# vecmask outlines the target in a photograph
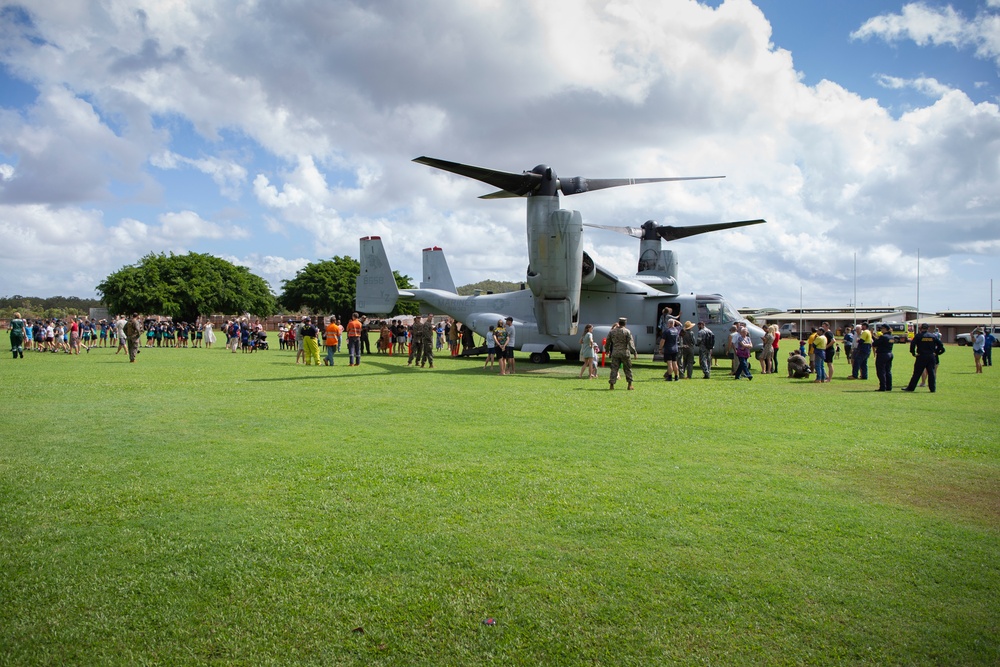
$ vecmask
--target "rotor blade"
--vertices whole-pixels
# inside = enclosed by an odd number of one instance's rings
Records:
[[[609,226],[586,223],[582,224],[587,227],[598,228],[624,234],[637,238],[642,238],[643,234],[643,230],[640,228],[631,227]]]
[[[422,156],[412,161],[480,181],[501,189],[512,196],[523,196],[536,189],[542,180],[542,175],[529,172],[523,172],[519,174],[489,169]],[[497,193],[485,196],[482,198],[497,198]]]
[[[566,179],[560,179],[560,188],[565,196],[608,188],[639,184],[689,180],[699,180],[725,178],[724,176],[702,176],[700,177],[638,178],[598,178],[594,179],[583,177],[574,177]]]
[[[658,226],[656,229],[657,234],[665,241],[672,241],[704,233],[739,227],[752,225],[766,223],[766,220],[761,219],[700,225],[675,227],[670,225]]]
[[[516,198],[521,195],[514,194],[505,190],[500,190],[495,192],[484,195],[479,196],[480,199],[489,199],[512,198]]]

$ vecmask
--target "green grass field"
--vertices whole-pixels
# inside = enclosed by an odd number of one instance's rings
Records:
[[[482,360],[439,358],[435,370],[408,369],[401,357],[370,356],[353,369],[342,352],[334,368],[295,366],[291,351],[233,355],[225,350],[145,350],[136,365],[104,349],[79,357],[27,352],[25,360],[0,359],[4,406],[0,433],[0,665],[286,665],[1000,665],[1000,369],[974,375],[971,351],[951,346],[943,358],[937,394],[899,392],[913,368],[909,354],[897,347],[895,392],[878,394],[876,380],[848,382],[843,361],[827,386],[771,375],[734,383],[719,367],[711,381],[663,383],[660,364],[637,363],[637,390],[608,392],[606,368],[598,381],[578,380],[576,364],[529,365],[523,357],[513,378],[482,372]]]

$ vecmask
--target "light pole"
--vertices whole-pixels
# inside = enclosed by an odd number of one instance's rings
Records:
[[[856,326],[857,322],[856,310],[857,308],[857,272],[856,251],[854,254],[854,283],[853,306],[853,321],[852,326]]]

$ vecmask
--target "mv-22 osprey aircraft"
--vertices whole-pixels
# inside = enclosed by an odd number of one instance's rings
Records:
[[[638,273],[634,278],[622,278],[596,264],[583,249],[583,224],[581,212],[559,208],[559,192],[570,195],[625,185],[722,177],[694,177],[623,179],[560,178],[545,164],[519,174],[461,164],[428,157],[418,157],[415,162],[478,180],[501,189],[480,198],[487,199],[526,197],[529,262],[526,279],[528,289],[507,293],[459,297],[440,248],[425,248],[423,260],[424,276],[419,289],[398,290],[380,237],[365,237],[360,240],[360,272],[357,282],[356,307],[359,312],[378,314],[390,312],[398,299],[416,300],[424,304],[424,312],[449,315],[485,337],[489,327],[510,315],[516,326],[515,348],[529,353],[531,362],[545,363],[551,352],[560,352],[570,359],[578,359],[581,324],[593,323],[595,340],[602,341],[619,317],[627,317],[639,354],[656,352],[660,314],[668,308],[677,320],[705,321],[716,335],[716,354],[722,354],[731,323],[744,319],[720,294],[680,294],[676,280],[677,266],[673,251],[661,249],[661,240],[670,241],[702,233],[766,222],[754,220],[682,227],[660,226],[650,221],[638,228],[586,225],[633,235],[641,239]],[[763,330],[750,324],[749,328],[756,350],[761,350]]]

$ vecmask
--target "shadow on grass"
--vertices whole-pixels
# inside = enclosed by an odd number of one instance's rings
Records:
[[[421,368],[412,366],[402,366],[375,361],[362,362],[359,366],[352,367],[345,363],[332,366],[305,366],[301,364],[294,364],[294,367],[301,368],[318,369],[310,374],[292,377],[247,379],[251,382],[279,382],[303,380],[331,379],[340,381],[355,379],[368,378],[373,375],[387,373],[393,374],[424,373],[429,373],[443,372],[438,369]],[[365,372],[365,366],[378,370],[378,373]],[[288,366],[286,361],[277,365]],[[455,372],[450,370],[445,372],[451,375]],[[311,372],[304,370],[305,374]]]

